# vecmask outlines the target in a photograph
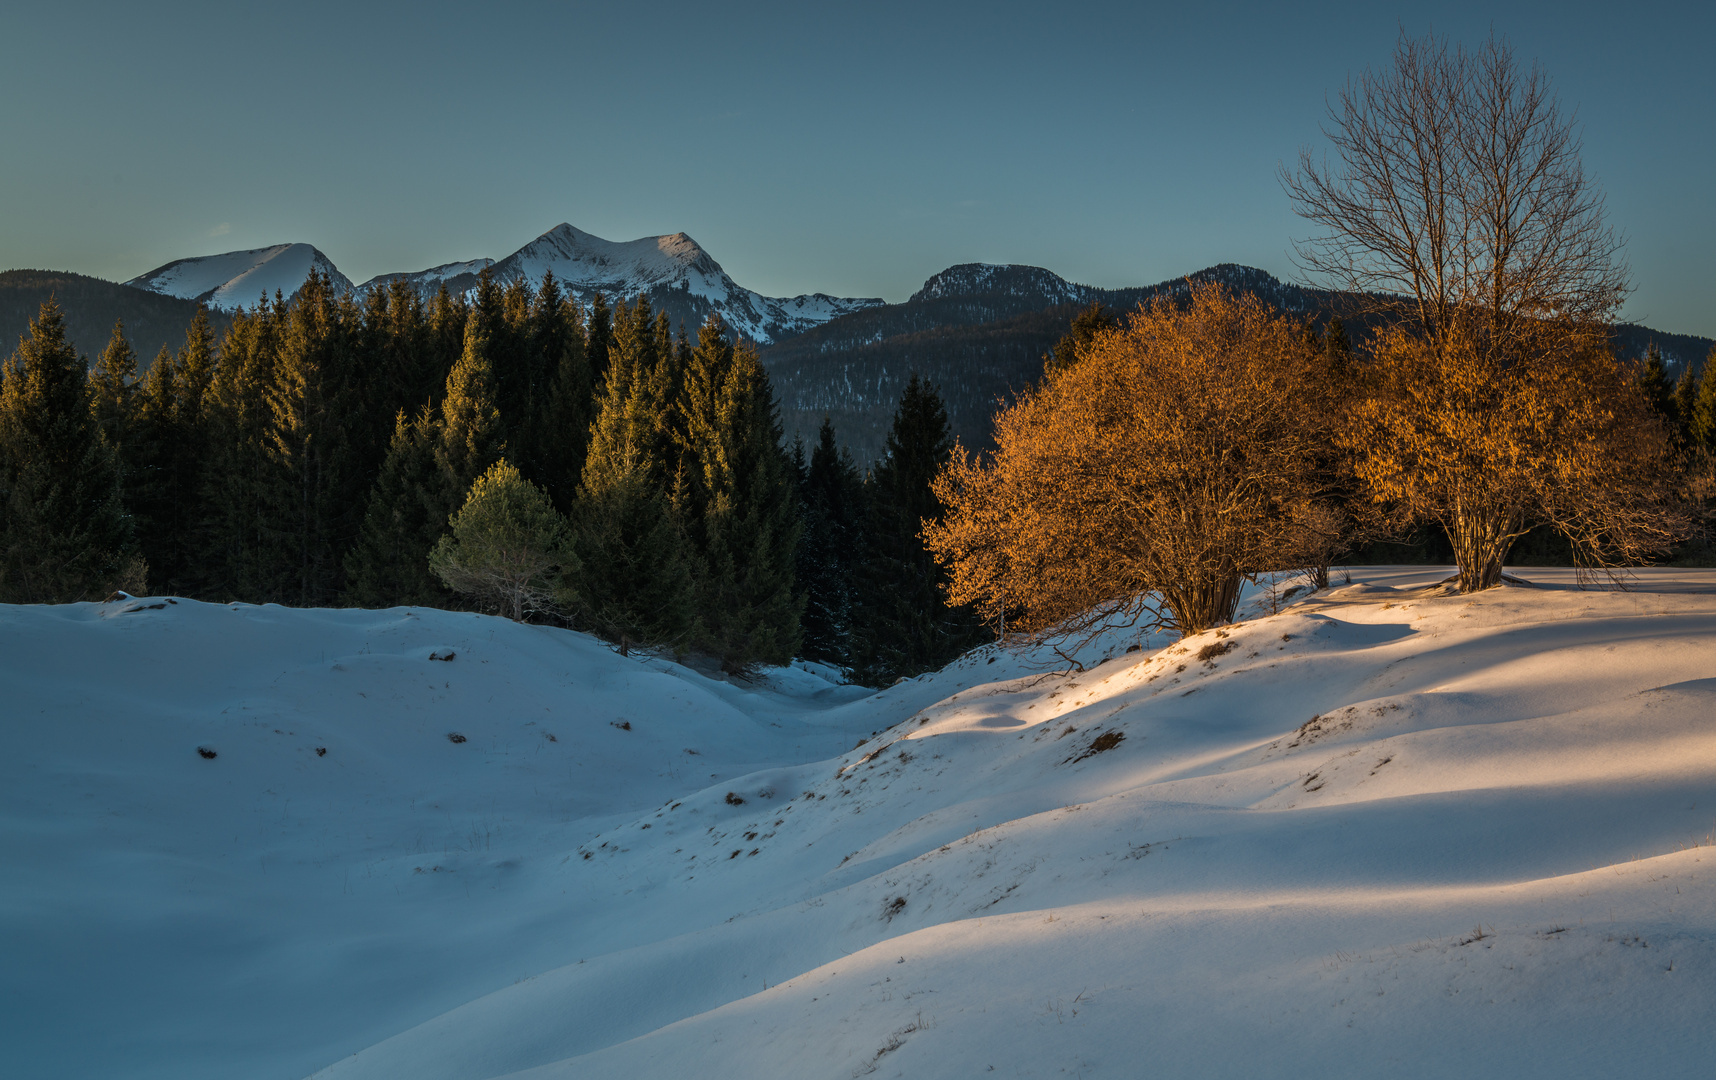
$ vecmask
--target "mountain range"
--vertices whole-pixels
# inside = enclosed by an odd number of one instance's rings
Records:
[[[970,449],[987,449],[994,410],[1041,377],[1042,361],[1080,308],[1096,303],[1122,313],[1160,291],[1183,288],[1186,281],[1212,279],[1255,294],[1284,311],[1318,318],[1344,306],[1340,296],[1288,283],[1254,267],[1224,263],[1152,285],[1109,290],[1071,282],[1040,266],[961,263],[937,273],[904,303],[810,294],[789,298],[767,298],[736,283],[706,251],[684,232],[614,243],[562,223],[499,261],[483,258],[375,277],[355,285],[316,247],[300,243],[176,260],[120,285],[72,274],[22,270],[0,274],[0,341],[17,341],[46,297],[60,296],[74,345],[93,358],[105,344],[115,318],[123,318],[144,367],[162,342],[177,346],[198,302],[209,305],[218,329],[231,311],[268,295],[295,293],[312,269],[325,273],[339,289],[361,293],[401,281],[427,294],[443,287],[467,293],[485,268],[499,283],[538,282],[550,270],[567,291],[588,302],[599,291],[614,303],[645,295],[652,306],[692,332],[711,314],[720,314],[738,335],[756,342],[777,394],[786,438],[813,441],[824,415],[861,463],[881,455],[892,414],[906,381],[914,372],[939,386],[956,436]],[[1697,370],[1713,346],[1710,339],[1624,324],[1614,328],[1615,351],[1624,359],[1638,359],[1652,343],[1662,351],[1672,377],[1688,367]]]
[[[486,258],[445,264],[420,271],[381,274],[355,286],[321,251],[307,244],[292,244],[176,260],[124,283],[141,289],[202,302],[225,311],[254,304],[260,296],[295,293],[312,269],[328,275],[338,289],[362,292],[401,281],[429,294],[444,285],[454,292],[470,291],[485,268],[502,286],[522,279],[534,285],[550,270],[565,289],[586,303],[600,292],[611,301],[646,296],[655,310],[665,310],[675,322],[695,327],[716,313],[740,336],[764,345],[790,337],[840,316],[885,304],[880,298],[842,298],[816,293],[787,298],[769,298],[738,285],[696,241],[683,232],[622,242],[608,241],[563,222],[499,261]]]

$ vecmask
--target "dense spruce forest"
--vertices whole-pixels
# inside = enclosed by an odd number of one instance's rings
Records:
[[[179,349],[156,356],[143,375],[122,320],[92,366],[71,342],[62,305],[44,302],[0,382],[0,601],[30,603],[100,599],[109,589],[253,604],[470,607],[591,629],[625,650],[641,645],[702,657],[737,675],[800,655],[847,667],[873,685],[938,667],[989,634],[968,612],[946,608],[938,569],[917,538],[920,519],[938,512],[929,481],[952,450],[946,411],[932,386],[914,379],[903,388],[884,454],[862,475],[826,424],[812,446],[785,446],[771,382],[751,348],[734,342],[719,318],[688,329],[647,302],[578,304],[552,277],[502,286],[485,273],[467,298],[444,289],[426,300],[403,284],[354,297],[314,274],[297,294],[233,314],[222,331],[198,309]]]

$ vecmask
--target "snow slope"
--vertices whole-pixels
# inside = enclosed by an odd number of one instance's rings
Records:
[[[1716,571],[1646,571],[1634,593],[1579,592],[1563,571],[1525,571],[1540,584],[1460,598],[1433,587],[1439,572],[1361,568],[1359,580],[1272,613],[1256,596],[1247,622],[1174,645],[1117,634],[1091,645],[1083,673],[984,649],[944,671],[863,698],[796,669],[749,693],[661,661],[624,661],[580,636],[464,615],[175,605],[0,609],[0,670],[9,689],[1,904],[0,1039],[33,1075],[196,1076],[446,1077],[1257,1076],[1705,1076],[1716,1044],[1716,589]]]
[[[272,297],[276,291],[289,298],[296,293],[313,269],[328,275],[337,291],[351,290],[352,284],[323,253],[306,243],[280,244],[271,247],[176,260],[123,283],[166,295],[201,301],[216,309],[230,310],[253,305],[262,297]]]

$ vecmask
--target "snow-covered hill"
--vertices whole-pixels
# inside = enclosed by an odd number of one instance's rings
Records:
[[[0,881],[0,1041],[28,1076],[224,1076],[349,1078],[1019,1076],[1705,1076],[1716,1045],[1716,677],[1716,571],[1646,571],[1634,593],[1580,592],[1563,571],[1526,571],[1541,584],[1461,598],[1433,587],[1441,572],[1364,568],[1358,580],[1280,610],[1253,596],[1247,622],[1176,644],[1117,633],[1090,646],[1084,672],[1056,673],[1052,656],[978,652],[945,671],[867,696],[794,669],[745,690],[661,661],[623,660],[580,635],[432,611],[337,612],[153,602],[0,610],[0,678],[8,688],[0,799],[7,874]]]
[[[289,298],[296,293],[313,269],[329,275],[336,289],[347,292],[353,285],[322,252],[308,244],[295,243],[177,260],[123,283],[157,293],[204,302],[214,309],[231,310],[256,304],[262,298],[272,298],[276,291]]]

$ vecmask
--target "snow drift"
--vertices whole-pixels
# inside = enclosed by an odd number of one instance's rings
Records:
[[[1273,613],[1256,597],[1245,622],[1174,644],[1117,634],[1090,646],[1084,671],[1055,670],[1050,657],[979,651],[944,671],[867,697],[796,668],[746,690],[661,661],[626,661],[578,635],[435,611],[329,612],[152,602],[1,610],[10,749],[0,799],[9,874],[0,889],[5,1043],[33,1075],[327,1077],[1046,1076],[1703,1075],[1716,1044],[1716,901],[1709,844],[1716,829],[1716,572],[1646,571],[1636,592],[1579,592],[1565,572],[1531,572],[1540,585],[1462,597],[1435,588],[1433,572],[1380,571]]]

